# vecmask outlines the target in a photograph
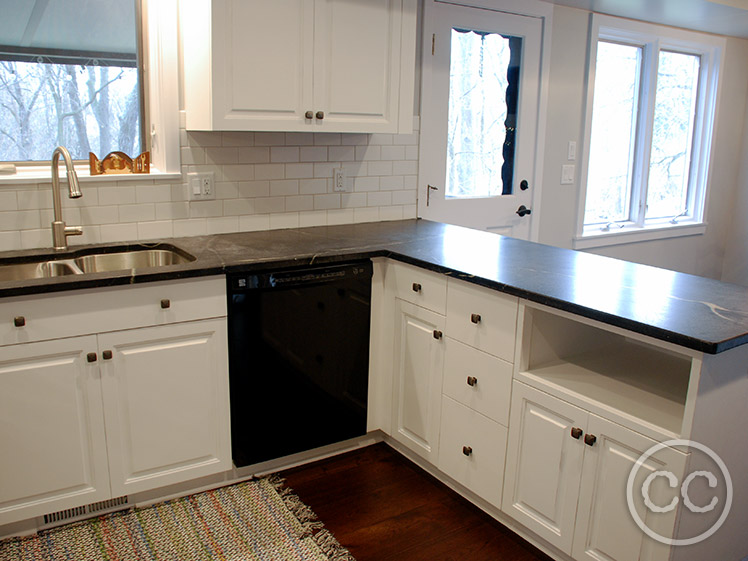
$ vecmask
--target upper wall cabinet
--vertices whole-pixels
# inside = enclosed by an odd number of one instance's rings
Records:
[[[180,11],[184,61],[184,95],[188,130],[226,130],[389,133],[410,132],[412,127],[415,63],[416,25],[416,0],[181,0]]]

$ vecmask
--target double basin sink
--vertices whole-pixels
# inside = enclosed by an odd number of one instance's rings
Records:
[[[21,258],[10,260],[0,260],[0,281],[13,281],[115,271],[158,267],[193,262],[195,257],[173,246],[166,244],[128,246],[89,248],[69,252],[64,254],[31,258]]]

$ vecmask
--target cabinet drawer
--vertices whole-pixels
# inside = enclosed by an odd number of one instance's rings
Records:
[[[396,297],[443,315],[446,311],[447,277],[421,268],[394,262],[390,262],[388,269],[388,279]]]
[[[500,507],[501,503],[507,435],[507,429],[484,416],[460,404],[444,395],[442,408],[441,435],[439,457],[439,469],[495,506]]]
[[[472,285],[462,281],[450,279],[448,283],[447,314],[447,333],[453,338],[512,363],[514,356],[518,299],[487,288]]]
[[[451,398],[505,426],[508,426],[512,377],[512,364],[447,337],[443,387],[443,393]]]
[[[160,325],[226,315],[225,276],[216,276],[195,279],[161,282],[74,291],[65,293],[34,295],[0,300],[0,345],[5,345],[156,325]],[[24,318],[18,321],[23,326],[16,326],[15,318]]]

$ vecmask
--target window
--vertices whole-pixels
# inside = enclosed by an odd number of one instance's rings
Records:
[[[708,168],[723,40],[711,36],[609,17],[594,15],[588,89],[586,142],[582,164],[583,178],[579,229],[575,247],[585,247],[703,232]]]
[[[180,168],[177,57],[177,0],[161,0],[154,2],[104,0],[93,3],[83,0],[37,0],[15,3],[3,12],[3,23],[0,27],[0,161],[18,162],[17,173],[0,175],[0,183],[36,182],[50,178],[49,160],[55,145],[64,144],[79,163],[75,166],[83,179],[88,175],[88,150],[101,158],[111,151],[123,151],[131,155],[151,150],[151,175],[178,175]]]
[[[12,22],[0,37],[0,161],[47,161],[56,146],[65,145],[75,160],[87,160],[90,151],[102,158],[111,151],[123,151],[131,155],[138,155],[145,145],[142,132],[143,87],[139,76],[137,0],[124,1],[106,0],[94,3],[53,0],[13,4],[3,15]]]

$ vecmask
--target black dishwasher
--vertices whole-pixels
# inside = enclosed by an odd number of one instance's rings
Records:
[[[228,274],[229,373],[230,381],[232,452],[235,465],[241,467],[311,449],[365,434],[368,385],[369,344],[372,265],[369,261],[325,266],[246,273]]]

